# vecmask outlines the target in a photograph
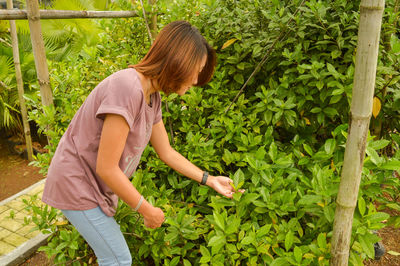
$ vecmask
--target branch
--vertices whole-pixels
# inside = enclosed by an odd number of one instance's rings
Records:
[[[237,94],[234,99],[225,111],[224,113],[226,114],[229,110],[230,108],[237,99],[239,96],[243,91],[252,77],[257,73],[262,66],[267,60],[270,54],[278,41],[280,41],[282,37],[286,35],[287,28],[283,31],[282,31],[278,37],[271,46],[263,58],[246,81],[245,83]],[[306,0],[303,0],[299,6],[296,10],[292,17],[287,23],[288,26],[293,20],[293,17],[298,13],[300,9],[304,4]]]

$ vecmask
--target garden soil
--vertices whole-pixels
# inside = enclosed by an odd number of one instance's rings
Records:
[[[10,155],[5,139],[0,138],[0,201],[5,199],[11,196],[43,179],[43,175],[39,173],[39,169],[29,165],[29,162],[18,155]],[[391,227],[387,227],[377,232],[382,239],[382,242],[385,247],[386,251],[392,251],[400,253],[400,229],[396,229]],[[400,256],[391,255],[387,253],[378,261],[369,261],[365,262],[365,265],[370,266],[393,266],[400,265]],[[36,252],[22,264],[19,266],[38,265],[44,266],[53,265],[52,261],[48,259],[44,252]]]

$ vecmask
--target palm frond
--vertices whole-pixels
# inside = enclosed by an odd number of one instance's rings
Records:
[[[14,74],[13,71],[14,66],[13,62],[13,58],[12,56],[10,57],[5,55],[1,55],[0,58],[0,79],[4,81],[5,78],[10,75]]]
[[[17,32],[20,34],[25,34],[29,36],[30,34],[29,22],[26,20],[17,20],[16,22]]]

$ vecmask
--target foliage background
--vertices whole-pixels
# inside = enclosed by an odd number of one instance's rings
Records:
[[[233,179],[236,188],[246,188],[246,194],[236,194],[233,200],[222,198],[209,189],[184,178],[163,164],[150,146],[145,151],[140,165],[131,181],[149,201],[166,212],[167,218],[164,226],[155,230],[145,228],[137,215],[121,201],[116,217],[127,239],[135,264],[196,265],[204,264],[221,265],[328,265],[331,233],[337,193],[347,133],[359,15],[359,1],[309,1],[293,16],[301,1],[172,0],[159,0],[156,6],[145,6],[146,11],[158,13],[158,28],[174,20],[185,19],[196,25],[217,51],[218,65],[213,81],[203,88],[193,88],[182,97],[164,95],[163,118],[167,127],[172,124],[174,148],[200,167],[212,173],[228,175]],[[41,107],[25,23],[19,24],[22,47],[26,47],[23,72],[30,106],[30,117],[51,140],[49,154],[39,154],[37,163],[45,172],[59,140],[75,113],[92,89],[105,77],[141,59],[150,45],[143,17],[129,19],[95,20],[76,20],[43,22],[55,107],[45,108]],[[395,1],[387,1],[383,25],[376,86],[376,96],[382,104],[379,114],[371,119],[371,129],[352,234],[350,264],[357,265],[374,256],[373,244],[380,239],[372,232],[390,224],[399,226],[400,218],[378,211],[385,209],[400,210],[397,200],[400,182],[392,173],[400,168],[399,137],[400,84],[399,63],[400,42],[396,34],[399,12],[395,13]],[[54,232],[51,242],[43,249],[50,255],[56,255],[56,262],[65,262],[81,256],[74,264],[87,263],[92,252],[72,226],[58,220],[55,209],[39,207],[33,198],[28,204],[35,214],[33,218],[40,229]],[[242,85],[282,32],[285,37],[275,45],[265,64],[230,109],[225,112]],[[14,87],[9,49],[3,45],[1,56],[9,68],[1,71],[7,86]],[[90,1],[73,1],[74,5],[65,6],[65,1],[55,1],[54,8],[104,9],[106,5],[93,6]],[[142,11],[139,3],[119,0],[106,8]],[[2,89],[0,96],[7,98],[11,91]],[[9,100],[9,105],[16,109],[17,102]],[[53,125],[51,130],[45,130],[47,124]]]

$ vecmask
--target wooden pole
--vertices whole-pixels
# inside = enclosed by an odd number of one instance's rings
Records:
[[[16,28],[16,24],[14,20],[10,20],[10,30],[12,41],[13,56],[16,75],[17,86],[21,113],[23,124],[25,140],[27,152],[28,160],[31,161],[33,160],[33,153],[32,142],[29,123],[28,122],[27,113],[27,109],[25,103],[24,96],[23,98],[24,93],[23,82],[20,64],[19,49],[17,32]],[[7,0],[7,9],[13,9],[13,4],[12,0]]]
[[[358,193],[365,153],[366,143],[372,110],[380,36],[382,17],[385,1],[383,0],[362,0],[360,7],[360,16],[356,60],[353,89],[351,108],[351,116],[343,166],[340,185],[337,200],[331,245],[331,260],[330,265],[338,265],[343,266],[348,265],[349,251],[354,211],[357,203]]]
[[[157,34],[157,13],[152,11],[149,25],[150,29],[152,38],[154,40]],[[148,0],[149,4],[154,7],[156,4],[157,0]]]
[[[38,80],[40,87],[40,91],[42,103],[44,106],[48,106],[53,105],[53,101],[52,92],[50,85],[48,67],[46,59],[45,49],[44,44],[41,27],[40,20],[39,7],[38,0],[27,0],[27,12],[30,30],[31,39],[33,52],[35,60],[35,64],[37,73]]]
[[[64,10],[39,10],[40,19],[61,19],[84,18],[122,18],[135,17],[139,15],[134,11],[86,11]],[[28,10],[0,10],[0,20],[24,20],[28,18]],[[30,0],[26,1],[29,2]]]

